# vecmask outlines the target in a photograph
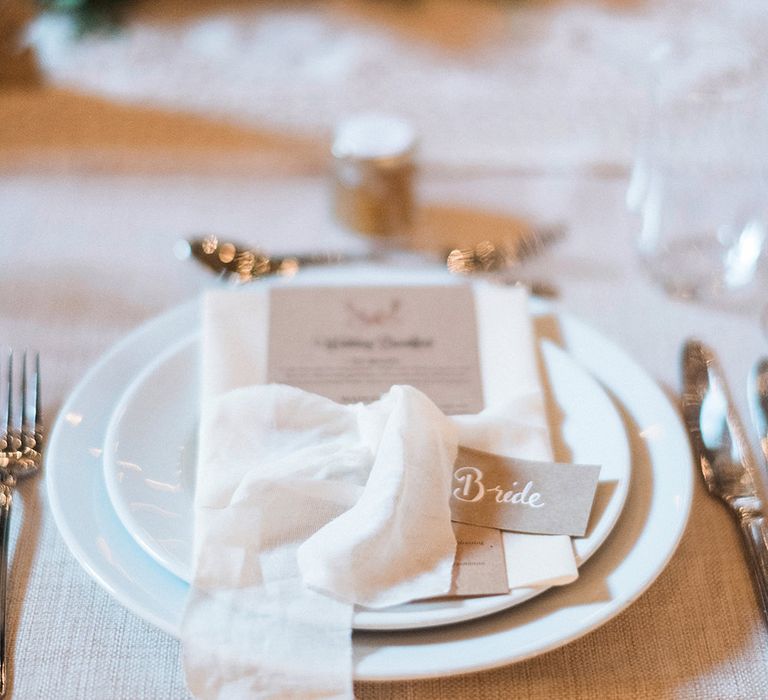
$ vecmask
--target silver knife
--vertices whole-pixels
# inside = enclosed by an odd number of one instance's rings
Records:
[[[683,388],[682,401],[683,416],[706,484],[711,494],[721,499],[731,512],[740,528],[747,558],[753,578],[764,620],[768,625],[768,530],[764,516],[764,506],[757,469],[745,432],[725,383],[724,375],[712,350],[699,341],[691,340],[685,344],[682,359]]]

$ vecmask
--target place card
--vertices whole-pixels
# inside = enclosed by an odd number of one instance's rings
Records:
[[[457,547],[452,576],[452,584],[448,597],[458,597],[504,594],[509,592],[501,530],[454,522],[453,527],[457,543]]]
[[[514,459],[461,447],[455,465],[450,505],[453,521],[517,532],[556,535],[583,536],[586,531],[599,477],[600,466],[565,464]]]
[[[278,287],[271,290],[267,372],[268,382],[288,384],[345,403],[374,401],[396,384],[411,385],[424,392],[446,414],[478,413],[484,406],[479,358],[474,301],[471,289],[465,285],[438,286]]]

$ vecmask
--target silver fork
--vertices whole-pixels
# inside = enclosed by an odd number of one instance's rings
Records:
[[[6,696],[8,657],[6,649],[6,628],[9,528],[12,500],[12,491],[18,479],[38,473],[42,460],[43,433],[40,392],[40,372],[39,353],[28,359],[26,350],[22,355],[19,373],[20,380],[18,390],[15,381],[13,350],[8,350],[5,371],[5,398],[0,415],[0,697]]]

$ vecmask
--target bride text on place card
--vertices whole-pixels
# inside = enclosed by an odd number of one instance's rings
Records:
[[[586,531],[599,477],[600,466],[567,464],[514,459],[469,449],[461,448],[455,465],[451,498],[452,519],[457,522],[527,533],[583,536]]]
[[[488,489],[483,482],[484,474],[479,468],[469,467],[460,467],[455,470],[454,477],[461,485],[453,490],[453,497],[466,503],[474,503],[480,501],[488,495],[498,503],[527,506],[533,508],[540,508],[546,505],[541,499],[541,494],[534,490],[534,482],[529,480],[522,488],[518,488],[520,482],[514,481],[511,489],[505,490],[500,484]]]

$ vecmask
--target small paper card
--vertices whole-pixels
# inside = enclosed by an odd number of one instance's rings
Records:
[[[511,531],[540,534],[581,536],[585,534],[600,472],[600,466],[551,463],[514,459],[483,452],[461,448],[455,464],[451,500],[451,513],[454,521]]]
[[[454,522],[453,527],[457,542],[457,548],[452,577],[452,585],[448,596],[474,596],[503,594],[509,592],[501,530]]]
[[[369,402],[377,399],[395,384],[409,384],[421,390],[447,414],[477,413],[484,406],[479,358],[474,300],[471,289],[465,285],[440,286],[372,287],[306,287],[271,289],[267,377],[269,382],[289,384],[342,403]]]

